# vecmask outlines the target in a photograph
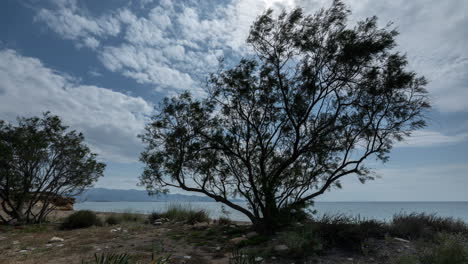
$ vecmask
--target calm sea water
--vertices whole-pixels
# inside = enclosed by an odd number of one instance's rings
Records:
[[[468,202],[316,202],[312,209],[317,210],[317,215],[328,214],[344,214],[350,216],[358,216],[362,218],[369,218],[387,221],[391,219],[394,214],[401,213],[423,212],[433,214],[440,216],[458,218],[468,222]],[[75,210],[81,210],[86,209],[95,211],[106,212],[122,212],[129,211],[143,213],[150,213],[156,211],[163,211],[171,204],[167,202],[85,202],[75,204]],[[207,210],[212,218],[216,218],[220,216],[224,216],[221,204],[214,202],[177,202],[177,204],[183,203],[195,209],[203,209]],[[228,217],[233,220],[242,221],[249,221],[246,216],[234,210],[230,210],[226,207],[229,212]]]

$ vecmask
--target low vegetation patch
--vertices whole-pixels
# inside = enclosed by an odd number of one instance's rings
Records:
[[[468,234],[468,227],[466,223],[461,220],[459,220],[449,217],[441,217],[434,214],[416,213],[412,213],[410,214],[399,214],[394,216],[390,226],[390,231],[392,235],[408,239],[433,239],[439,233],[449,233],[453,234],[457,233]]]
[[[162,212],[158,215],[163,218],[167,218],[173,221],[180,222],[185,222],[189,224],[193,224],[201,222],[209,222],[210,220],[209,215],[207,211],[202,209],[194,209],[189,205],[175,204],[171,204],[165,212]]]
[[[65,218],[61,226],[64,229],[71,229],[84,228],[92,226],[101,226],[102,222],[100,218],[95,214],[97,213],[87,210],[81,210],[83,211],[78,211]]]

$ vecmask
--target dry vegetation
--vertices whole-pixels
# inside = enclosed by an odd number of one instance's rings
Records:
[[[144,215],[132,213],[99,213],[97,221],[91,217],[83,217],[84,221],[95,221],[92,226],[77,229],[69,225],[64,230],[63,220],[56,219],[47,224],[12,227],[0,225],[0,263],[10,264],[17,263],[94,263],[149,263],[151,259],[158,260],[150,263],[218,263],[223,264],[258,263],[310,263],[335,264],[340,263],[361,264],[380,263],[385,264],[461,264],[468,263],[468,230],[466,224],[460,221],[421,214],[403,215],[396,216],[393,222],[387,224],[374,221],[355,219],[343,216],[328,216],[317,219],[311,219],[286,227],[275,235],[267,237],[253,232],[250,225],[243,223],[233,223],[226,219],[209,220],[203,211],[192,211],[178,206],[170,208],[167,212]],[[99,257],[121,258],[121,261],[95,261],[95,255]],[[52,237],[63,238],[63,241],[49,243]],[[168,218],[161,224],[153,225],[154,221]]]

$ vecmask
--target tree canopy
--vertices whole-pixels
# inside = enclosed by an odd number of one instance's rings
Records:
[[[140,137],[147,146],[140,159],[147,165],[140,179],[150,192],[166,191],[170,187],[204,194],[248,216],[259,231],[275,229],[282,215],[303,207],[332,187],[340,187],[340,178],[353,175],[363,182],[373,178],[373,171],[365,165],[365,161],[373,158],[385,162],[394,143],[402,140],[413,131],[425,126],[424,114],[429,105],[425,88],[426,80],[407,68],[407,58],[394,50],[397,33],[390,25],[380,28],[375,17],[368,18],[351,27],[347,23],[349,12],[341,1],[334,1],[331,7],[307,16],[300,8],[274,16],[272,9],[258,17],[251,27],[247,42],[254,54],[244,58],[233,68],[223,68],[209,77],[205,98],[195,98],[187,92],[163,101],[160,111],[146,127],[146,132]],[[240,197],[246,200],[248,207],[230,202],[231,197]]]
[[[92,185],[102,175],[106,164],[97,161],[96,156],[84,143],[84,134],[68,130],[68,127],[63,125],[60,118],[49,113],[45,113],[42,118],[36,117],[27,118],[23,117],[18,117],[18,125],[13,125],[0,119],[0,199],[1,209],[7,214],[10,219],[0,215],[0,220],[4,222],[13,220],[23,223],[34,223],[41,222],[54,208],[53,200],[59,197],[76,195]]]

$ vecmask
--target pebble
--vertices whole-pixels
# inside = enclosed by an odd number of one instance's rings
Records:
[[[253,260],[255,260],[255,262],[259,262],[263,261],[263,258],[261,257],[257,257]]]
[[[57,237],[52,237],[49,241],[48,243],[63,242],[64,240],[63,238]]]
[[[277,244],[274,248],[275,251],[285,251],[289,249],[286,245],[282,244],[278,245]]]

